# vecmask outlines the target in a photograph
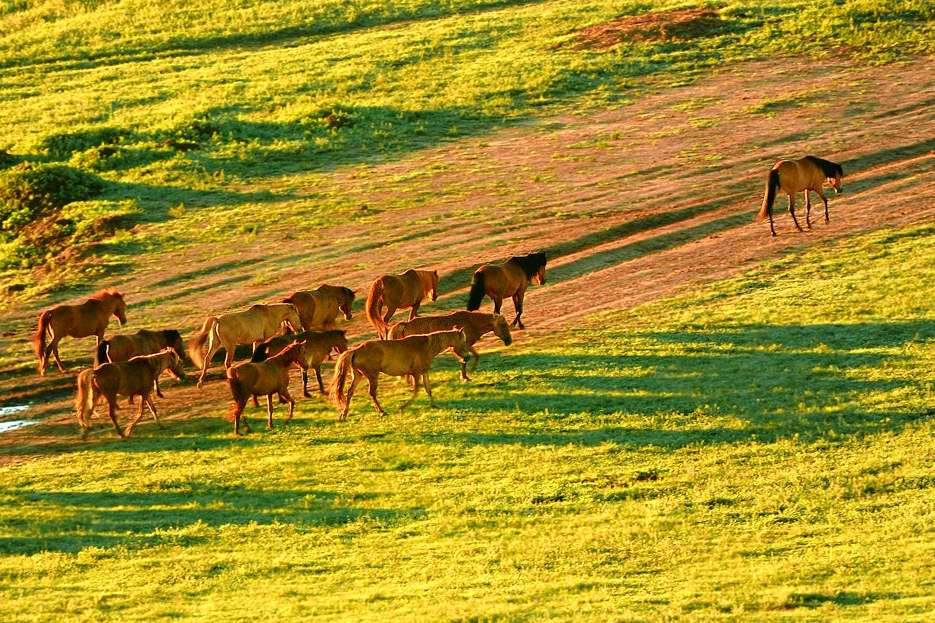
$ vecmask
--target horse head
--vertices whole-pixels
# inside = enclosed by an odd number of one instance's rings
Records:
[[[834,190],[836,194],[840,194],[842,191],[841,185],[841,181],[843,177],[843,169],[840,165],[836,165],[835,174],[833,177],[827,177],[826,181]]]
[[[186,380],[186,375],[182,367],[182,356],[175,350],[175,346],[169,346],[162,352],[169,355],[169,363],[166,369],[174,379],[181,381]]]
[[[297,333],[303,326],[300,319],[296,306],[290,303],[282,320],[283,324],[289,327],[292,333]]]
[[[354,291],[344,286],[342,289],[344,295],[343,299],[339,304],[339,308],[344,315],[345,320],[352,320],[352,312],[351,308],[355,297]]]
[[[496,336],[501,339],[504,344],[508,346],[512,343],[512,338],[508,322],[501,314],[493,314],[493,331]]]
[[[337,354],[345,352],[348,348],[348,343],[346,335],[346,331],[341,330],[339,331],[333,331],[334,338],[331,344],[332,350]]]
[[[115,290],[112,293],[112,297],[115,302],[115,306],[113,314],[118,320],[121,327],[127,323],[126,313],[126,304],[121,293]]]

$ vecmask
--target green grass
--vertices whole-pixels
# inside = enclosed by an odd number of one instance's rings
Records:
[[[236,441],[220,417],[228,405],[212,405],[162,431],[144,425],[130,442],[98,442],[80,450],[0,469],[0,618],[10,621],[80,618],[98,620],[323,618],[348,620],[637,619],[924,620],[934,613],[933,572],[935,321],[929,284],[935,283],[935,228],[929,225],[872,234],[787,258],[692,295],[597,317],[557,335],[487,352],[472,384],[458,384],[451,360],[441,359],[434,374],[437,410],[420,400],[409,413],[397,413],[407,391],[388,379],[380,390],[392,416],[381,421],[360,393],[345,424],[334,423],[334,410],[317,400],[300,401],[296,421]]]
[[[296,188],[313,188],[336,167],[363,166],[468,135],[476,135],[557,111],[606,107],[640,94],[648,77],[657,85],[684,83],[726,63],[785,54],[842,55],[876,63],[933,52],[935,12],[924,0],[867,0],[776,3],[750,0],[721,3],[721,27],[697,39],[627,43],[599,52],[556,47],[580,28],[624,15],[665,8],[711,4],[700,2],[446,0],[239,2],[215,0],[192,10],[190,3],[132,0],[124,2],[16,0],[0,8],[0,146],[22,159],[63,162],[93,172],[108,183],[104,201],[136,201],[142,213],[124,220],[129,239],[99,249],[108,265],[123,266],[141,252],[181,248],[224,240],[240,231],[230,223],[256,222],[259,230],[274,228],[310,233],[335,222],[368,218],[342,194],[323,190],[310,198]],[[181,151],[166,144],[167,139],[197,143],[197,148]],[[24,281],[23,271],[0,272],[1,282]]]

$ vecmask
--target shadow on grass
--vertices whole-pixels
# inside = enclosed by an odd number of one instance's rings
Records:
[[[200,483],[184,483],[168,491],[145,492],[141,491],[118,492],[108,491],[73,492],[55,491],[24,491],[0,496],[5,503],[32,509],[34,513],[56,516],[46,520],[8,520],[0,524],[6,536],[0,537],[0,554],[32,554],[45,551],[74,553],[89,547],[106,548],[122,545],[140,547],[167,543],[186,545],[211,540],[211,529],[229,526],[287,524],[302,528],[320,526],[340,526],[368,516],[385,523],[417,518],[425,514],[421,509],[397,510],[348,506],[342,503],[342,496],[336,492],[316,490],[260,490],[236,486],[219,486]],[[375,494],[365,495],[355,494],[354,499],[376,498]]]

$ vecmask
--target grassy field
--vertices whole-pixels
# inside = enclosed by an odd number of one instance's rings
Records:
[[[378,419],[363,398],[356,401],[348,423],[335,424],[333,409],[319,401],[300,401],[296,420],[238,442],[211,411],[162,431],[142,430],[133,443],[104,442],[58,457],[3,468],[0,498],[0,618],[11,621],[86,617],[97,620],[342,618],[350,620],[406,620],[738,618],[920,620],[933,615],[933,423],[935,349],[931,292],[914,286],[935,280],[935,228],[925,226],[870,235],[789,258],[693,295],[596,317],[575,330],[487,354],[473,384],[458,384],[451,360],[434,372],[438,409],[419,401],[410,413],[396,413],[406,391],[398,383],[384,382],[389,419]]]

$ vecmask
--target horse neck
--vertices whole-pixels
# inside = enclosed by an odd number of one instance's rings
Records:
[[[418,277],[422,287],[423,295],[425,295],[432,291],[434,287],[433,279],[434,275],[431,271],[425,271],[417,270],[416,273]]]
[[[471,314],[469,317],[471,323],[482,335],[487,332],[494,331],[493,315],[489,314]]]
[[[428,335],[428,346],[429,350],[433,356],[436,355],[447,348],[454,346],[456,341],[454,332],[441,332],[439,333],[433,333]]]
[[[154,372],[157,376],[170,367],[171,367],[171,353],[165,352],[148,357]]]
[[[294,352],[297,347],[289,346],[276,355],[267,359],[266,363],[282,367],[288,367],[295,359]]]

